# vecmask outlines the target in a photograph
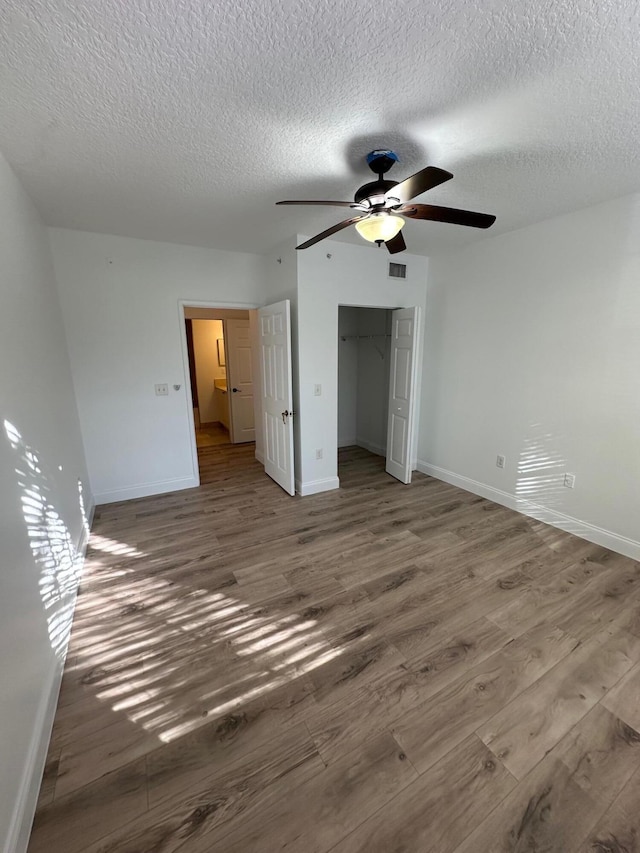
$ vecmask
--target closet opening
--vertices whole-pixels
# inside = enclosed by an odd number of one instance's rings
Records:
[[[347,306],[339,306],[338,321],[338,470],[348,464],[349,455],[343,448],[361,448],[379,457],[386,458],[388,421],[392,314],[390,309]]]

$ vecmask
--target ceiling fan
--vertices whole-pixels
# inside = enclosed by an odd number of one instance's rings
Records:
[[[402,252],[407,248],[401,230],[405,223],[404,217],[416,220],[427,220],[488,229],[495,221],[496,217],[492,215],[438,206],[412,203],[412,199],[452,178],[452,173],[435,167],[429,166],[400,182],[385,179],[384,175],[400,159],[392,150],[378,149],[369,153],[366,158],[369,167],[378,176],[377,180],[364,185],[355,192],[354,202],[340,201],[295,200],[275,202],[279,205],[325,205],[351,208],[358,214],[335,225],[299,245],[296,249],[305,249],[353,224],[364,239],[379,245],[384,243],[391,254]]]

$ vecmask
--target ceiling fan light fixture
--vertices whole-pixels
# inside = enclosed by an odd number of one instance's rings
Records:
[[[397,235],[405,224],[405,220],[401,217],[393,214],[385,213],[376,213],[356,223],[355,227],[359,234],[366,240],[370,242],[387,242]]]

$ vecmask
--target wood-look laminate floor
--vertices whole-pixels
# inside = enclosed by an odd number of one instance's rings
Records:
[[[495,853],[521,851],[621,853],[640,850],[640,564],[420,474],[406,487],[384,474],[382,460],[355,447],[341,453],[341,490],[305,498],[289,498],[263,474],[250,445],[201,450],[202,486],[198,489],[98,508],[30,849],[31,853],[272,853],[365,853]]]

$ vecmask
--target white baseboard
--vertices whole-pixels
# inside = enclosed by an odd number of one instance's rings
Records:
[[[418,459],[417,470],[499,504],[575,535],[588,541],[617,552],[636,560],[640,560],[640,542],[621,536],[610,531],[580,520],[555,510],[503,491]]]
[[[43,688],[30,743],[27,752],[12,817],[4,840],[0,839],[3,853],[26,853],[36,808],[58,701],[65,661],[64,657],[57,660],[48,682]],[[88,541],[87,529],[83,526],[78,541],[76,552],[79,558],[78,586],[81,578]],[[95,507],[92,502],[88,511],[89,529],[92,521]],[[77,587],[74,593],[73,611],[75,611]]]
[[[372,453],[381,456],[386,457],[386,447],[381,446],[370,442],[364,439],[360,438],[356,438],[355,444],[360,447],[367,450]]]
[[[340,488],[340,482],[338,477],[332,477],[323,479],[302,483],[296,479],[296,492],[302,496],[306,496]]]
[[[338,438],[338,448],[348,447],[353,446],[357,444],[357,440],[354,436],[353,438]]]
[[[40,705],[37,712],[32,737],[25,760],[23,775],[19,787],[13,814],[3,846],[4,853],[26,853],[36,807],[58,700],[64,665],[64,661],[59,661],[48,683],[43,689]]]
[[[256,449],[255,452],[255,457],[258,462],[263,465],[264,465],[264,454]]]
[[[189,477],[179,478],[144,484],[140,484],[124,488],[95,494],[94,499],[96,505],[105,504],[129,500],[137,498],[150,496],[191,488],[195,488],[199,486],[199,479],[193,476]]]
[[[89,541],[91,526],[92,528],[95,513],[96,505],[93,500],[92,500],[88,508],[85,508],[86,516],[86,525],[83,524],[78,540],[75,553],[81,555],[82,562],[81,565],[84,566],[84,558]]]

